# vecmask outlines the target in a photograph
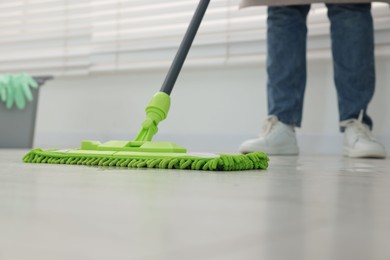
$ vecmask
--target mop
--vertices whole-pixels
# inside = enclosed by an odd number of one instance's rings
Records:
[[[38,148],[32,150],[25,155],[23,159],[24,163],[35,163],[81,165],[96,166],[109,166],[135,168],[151,168],[215,171],[233,171],[246,170],[267,169],[269,160],[266,154],[262,152],[257,152],[246,154],[223,154],[201,153],[187,153],[187,149],[181,146],[171,142],[151,142],[158,129],[158,124],[167,117],[170,106],[170,95],[177,78],[183,65],[193,41],[209,4],[210,0],[201,0],[192,19],[182,42],[175,57],[160,91],[153,96],[146,108],[146,118],[142,124],[142,129],[133,141],[110,141],[103,143],[96,141],[82,141],[80,148],[74,149],[63,149],[43,150]]]

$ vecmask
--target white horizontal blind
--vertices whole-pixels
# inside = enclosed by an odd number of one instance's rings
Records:
[[[199,1],[195,0],[184,0],[178,1],[166,0],[7,0],[0,2],[0,73],[25,71],[37,75],[48,75],[61,76],[90,74],[117,71],[142,70],[166,68],[170,65],[196,7]],[[212,0],[185,66],[222,66],[232,64],[247,64],[263,62],[265,58],[266,17],[266,7],[261,7],[238,10],[239,0]],[[329,56],[329,26],[324,5],[314,5],[309,16],[309,57],[320,58]],[[374,4],[373,9],[375,20],[377,49],[379,54],[390,55],[390,11],[386,4]]]
[[[0,1],[0,72],[16,72],[25,71],[33,74],[48,75],[66,75],[83,74],[88,73],[90,65],[90,44],[91,40],[90,5],[90,1],[81,0],[13,0],[11,1]]]

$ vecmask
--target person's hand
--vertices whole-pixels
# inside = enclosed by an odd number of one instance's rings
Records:
[[[26,99],[32,102],[33,98],[30,87],[33,88],[38,88],[37,82],[30,76],[26,74],[12,74],[8,75],[0,75],[0,90],[1,100],[6,103],[6,108],[11,109],[14,103],[19,109],[24,109],[26,104]]]

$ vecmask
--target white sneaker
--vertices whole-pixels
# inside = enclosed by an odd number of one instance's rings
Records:
[[[386,153],[385,148],[373,137],[371,132],[368,126],[362,123],[363,113],[360,114],[358,119],[352,119],[341,122],[339,126],[345,127],[344,138],[344,147],[343,152],[345,156],[355,158],[386,158]]]
[[[241,144],[239,151],[243,154],[257,151],[261,151],[266,153],[269,155],[297,155],[299,152],[294,127],[280,122],[276,116],[270,116],[265,122],[263,126],[263,131],[259,138],[255,139],[248,140]]]

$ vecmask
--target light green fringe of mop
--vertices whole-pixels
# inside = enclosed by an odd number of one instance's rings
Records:
[[[245,155],[229,155],[223,154],[216,158],[203,158],[199,157],[181,158],[129,158],[129,156],[108,156],[92,154],[69,154],[50,151],[44,151],[38,148],[33,150],[32,150],[23,157],[23,162],[28,163],[64,164],[71,165],[104,166],[110,166],[132,168],[149,168],[172,169],[192,170],[215,171],[233,171],[248,170],[267,169],[269,158],[265,153],[259,152],[250,153]]]

